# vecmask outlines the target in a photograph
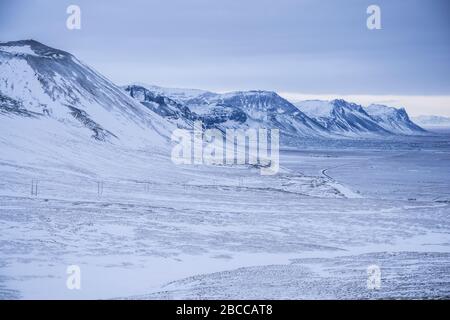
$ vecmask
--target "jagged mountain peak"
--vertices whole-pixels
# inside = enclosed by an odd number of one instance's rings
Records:
[[[427,130],[425,130],[410,120],[409,116],[404,108],[397,108],[384,105],[380,104],[372,104],[364,108],[368,114],[374,119],[385,129],[391,132],[398,134],[425,134]]]
[[[331,131],[335,133],[347,135],[368,134],[382,135],[389,134],[398,134],[405,135],[424,134],[425,130],[421,128],[412,122],[404,108],[396,108],[378,104],[373,104],[365,108],[359,104],[340,99],[335,99],[330,101],[312,100],[302,101],[295,104],[310,117],[313,118]]]
[[[335,110],[345,110],[350,110],[366,114],[366,112],[362,106],[356,103],[345,101],[347,100],[341,99],[335,99],[331,101],[331,105],[332,104],[336,107]]]
[[[390,133],[382,127],[373,119],[368,115],[361,105],[341,99],[335,99],[330,101],[310,100],[296,103],[296,106],[310,117],[314,119],[331,132],[337,134],[348,136],[369,135],[384,135]]]
[[[406,119],[410,119],[404,107],[397,108],[380,104],[371,104],[368,106],[364,108],[372,115],[393,114],[400,115]]]

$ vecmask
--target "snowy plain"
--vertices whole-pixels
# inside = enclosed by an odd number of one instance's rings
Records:
[[[450,208],[450,133],[428,134],[410,122],[404,109],[391,109],[376,118],[370,116],[358,105],[335,99],[333,117],[322,119],[326,128],[274,92],[256,91],[217,94],[204,91],[151,87],[152,94],[147,94],[148,102],[136,99],[67,52],[48,47],[34,40],[0,43],[0,299],[199,299],[222,298],[246,299],[357,298],[450,298],[449,218]],[[207,111],[210,125],[280,129],[282,150],[280,171],[274,176],[262,176],[255,166],[174,165],[171,160],[171,134],[178,126],[196,118],[182,105],[169,100],[166,95],[198,111]],[[367,267],[376,264],[381,270],[381,289],[367,289]],[[81,290],[67,288],[67,266],[78,265],[81,271]],[[418,136],[403,136],[404,130],[388,132],[382,127],[399,123]],[[172,111],[180,117],[164,117],[155,111]],[[336,135],[328,129],[348,134]]]
[[[57,145],[61,137],[43,134],[50,124],[26,119],[14,120],[3,118],[1,127],[9,129],[1,134],[0,173],[0,298],[125,299],[193,299],[230,298],[236,299],[367,298],[450,298],[450,135],[401,138],[390,140],[301,141],[297,147],[282,150],[280,157],[282,169],[278,175],[263,177],[255,168],[216,166],[177,166],[171,163],[168,149],[135,149],[93,141],[89,143],[68,131],[65,145]],[[28,142],[10,143],[15,131],[9,121],[26,121],[16,128],[42,126],[39,141],[30,135]],[[382,273],[381,289],[368,291],[366,268],[374,264],[378,265]],[[81,290],[68,290],[66,269],[70,264],[81,267]],[[38,196],[31,196],[31,180],[38,180]]]

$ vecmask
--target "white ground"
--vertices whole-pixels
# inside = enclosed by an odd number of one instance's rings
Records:
[[[403,142],[312,145],[281,153],[281,162],[285,170],[275,177],[260,177],[259,170],[250,168],[179,167],[172,165],[166,155],[150,151],[137,152],[124,149],[103,150],[102,156],[74,153],[66,157],[73,161],[40,160],[38,155],[13,160],[6,151],[0,154],[0,298],[149,298],[153,299],[194,298],[274,298],[450,298],[450,146],[447,138]],[[74,264],[81,267],[81,290],[69,290],[66,286],[66,267]],[[368,290],[366,267],[378,264],[382,273],[381,290]],[[38,179],[38,196],[31,196],[31,179]],[[103,182],[103,193],[98,196],[98,182]],[[78,150],[82,146],[72,145],[69,149]]]

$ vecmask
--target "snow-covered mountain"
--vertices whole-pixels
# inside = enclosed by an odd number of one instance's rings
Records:
[[[124,87],[128,93],[147,106],[164,117],[180,119],[189,124],[193,120],[202,120],[206,127],[213,127],[221,129],[232,128],[279,128],[284,136],[293,137],[369,137],[391,135],[425,135],[426,131],[411,121],[404,108],[398,109],[382,105],[372,105],[366,107],[340,99],[329,101],[312,100],[299,102],[294,105],[274,92],[266,91],[239,91],[222,94],[194,89],[174,89],[145,85]],[[139,96],[131,90],[147,93]]]
[[[340,99],[329,101],[312,100],[297,102],[296,106],[310,117],[314,119],[333,133],[349,136],[388,135],[418,135],[426,133],[426,131],[411,121],[408,116],[404,108],[398,109],[382,105],[373,104],[366,107]]]
[[[125,142],[129,144],[134,142],[163,143],[170,135],[170,128],[162,118],[152,111],[129,97],[123,90],[67,52],[52,48],[32,40],[25,40],[5,43],[0,43],[0,110],[2,114],[10,116],[22,116],[33,117],[41,121],[58,121],[79,129],[80,135],[103,141]]]
[[[175,88],[176,96],[173,95],[174,89],[163,89],[159,87],[130,85],[124,88],[128,93],[136,99],[156,112],[168,118],[183,118],[188,122],[194,120],[201,120],[207,128],[217,128],[223,130],[229,128],[241,129],[254,128],[278,128],[284,136],[297,137],[328,137],[329,133],[324,127],[299,110],[292,104],[274,92],[262,91],[231,92],[222,94],[196,90],[188,90],[186,94]]]
[[[305,101],[294,105],[274,92],[266,91],[240,91],[221,94],[197,89],[175,89],[136,84],[120,88],[69,53],[51,48],[33,40],[0,43],[0,115],[2,119],[29,118],[45,121],[56,121],[77,130],[78,134],[86,138],[117,143],[166,146],[173,128],[191,126],[193,121],[201,120],[207,128],[227,129],[268,128],[280,129],[281,136],[294,140],[303,137],[325,138],[342,137],[353,137],[396,134],[420,134],[426,132],[410,120],[405,110],[376,105],[365,107],[342,100],[324,101]],[[13,125],[9,123],[2,128]]]
[[[433,115],[419,115],[421,116],[414,117],[412,118],[414,122],[421,126],[426,127],[450,127],[450,117],[437,116]]]
[[[376,104],[372,104],[364,108],[366,112],[381,126],[385,129],[391,132],[397,134],[414,135],[423,134],[427,132],[422,128],[410,120],[409,116],[404,108],[396,108],[383,105]]]
[[[380,135],[389,134],[389,132],[377,123],[360,105],[342,100],[323,101],[315,100],[309,100],[296,103],[296,106],[310,117],[314,119],[332,133],[350,136],[371,135],[375,134]]]

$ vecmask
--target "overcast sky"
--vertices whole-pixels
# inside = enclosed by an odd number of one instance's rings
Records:
[[[450,114],[450,1],[444,0],[322,0],[270,0],[129,0],[125,1],[85,0],[0,0],[0,41],[6,41],[32,38],[45,44],[71,52],[118,84],[141,82],[165,86],[201,88],[216,91],[259,89],[274,90],[292,99],[346,96],[360,103],[383,102],[405,107],[413,114]],[[81,7],[81,30],[67,30],[66,25],[66,9],[71,3]],[[381,30],[368,30],[366,26],[367,8],[372,3],[381,7]]]

